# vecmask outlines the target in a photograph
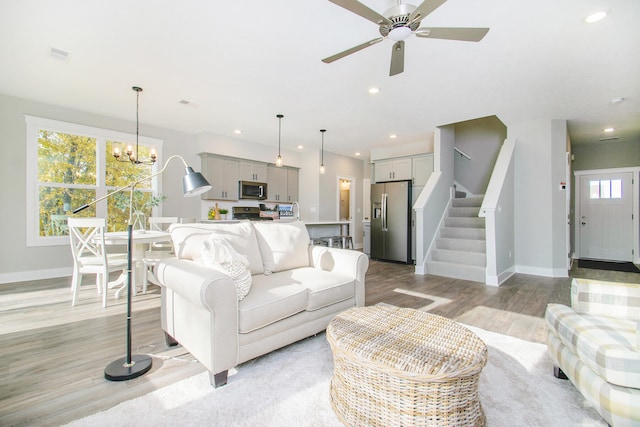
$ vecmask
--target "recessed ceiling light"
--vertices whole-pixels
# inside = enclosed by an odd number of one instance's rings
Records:
[[[49,53],[53,58],[65,61],[69,58],[69,52],[62,49],[57,48],[53,47],[49,47]]]
[[[356,156],[360,156],[362,154],[360,152],[356,152],[354,153]]]
[[[614,128],[612,127],[607,127],[609,128],[605,128],[604,131],[604,132],[609,133],[613,132],[614,130]]]
[[[621,103],[626,99],[623,97],[617,97],[610,100],[611,104],[617,104]]]
[[[608,10],[599,10],[591,13],[584,19],[586,23],[594,23],[599,21],[603,19],[607,16],[608,12]]]
[[[242,130],[238,129],[235,129],[234,132],[236,134],[242,134]]]
[[[395,134],[391,134],[389,137],[392,139],[396,139],[397,137],[397,135]]]
[[[297,148],[300,149],[300,150],[304,148],[303,145],[298,145]]]
[[[379,88],[375,87],[372,87],[367,91],[371,94],[375,94],[379,93]]]

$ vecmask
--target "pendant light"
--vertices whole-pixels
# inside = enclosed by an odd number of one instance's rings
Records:
[[[276,161],[276,166],[278,167],[282,167],[283,165],[283,160],[281,154],[281,120],[284,116],[281,114],[277,114],[276,117],[278,118],[279,122],[278,144],[278,155]]]
[[[136,140],[135,153],[132,146],[130,144],[123,153],[126,154],[126,158],[122,159],[121,156],[121,148],[114,145],[113,154],[117,161],[125,162],[129,162],[137,165],[142,164],[150,165],[155,163],[157,159],[157,155],[155,149],[150,149],[150,159],[147,161],[141,161],[139,155],[139,142],[138,144],[139,136],[139,94],[143,89],[139,87],[135,86],[131,88],[136,92]]]
[[[324,160],[323,162],[324,148],[324,134],[326,131],[326,129],[320,129],[322,141],[321,144],[321,157],[320,174],[324,174],[325,173]]]

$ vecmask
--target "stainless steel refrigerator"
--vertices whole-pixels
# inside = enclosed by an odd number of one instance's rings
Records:
[[[385,182],[371,185],[371,258],[381,260],[400,262],[408,264],[412,263],[411,250],[411,181]]]

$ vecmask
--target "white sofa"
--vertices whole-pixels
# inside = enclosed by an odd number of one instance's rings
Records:
[[[548,304],[545,316],[549,330],[548,341],[549,353],[555,364],[554,373],[557,378],[568,378],[611,426],[640,426],[640,284],[621,283],[582,279],[573,279],[571,287],[571,308],[561,304]]]
[[[369,261],[366,255],[358,251],[312,246],[304,223],[299,221],[291,222],[264,221],[256,222],[243,221],[239,223],[174,224],[170,228],[176,258],[163,260],[156,266],[156,274],[162,286],[162,325],[170,344],[180,343],[209,370],[212,385],[217,387],[226,383],[229,368],[322,331],[336,314],[355,306],[363,306],[365,297],[364,284]],[[213,236],[222,238],[247,258],[252,281],[248,294],[240,300],[233,280],[227,275],[205,264],[202,258],[203,243]]]

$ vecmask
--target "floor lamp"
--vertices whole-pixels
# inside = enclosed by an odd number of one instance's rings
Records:
[[[132,241],[133,219],[132,209],[133,205],[133,195],[135,187],[140,183],[162,174],[172,160],[177,158],[181,159],[186,169],[186,174],[183,178],[183,193],[185,197],[192,197],[210,190],[211,186],[202,174],[193,170],[180,155],[174,155],[167,160],[161,170],[155,173],[131,183],[74,210],[74,214],[79,212],[100,201],[130,188],[129,219],[128,224],[127,257],[128,262],[127,267],[127,353],[125,357],[116,360],[106,366],[104,373],[107,380],[114,381],[126,381],[141,376],[150,370],[152,366],[152,358],[147,355],[131,355],[131,309],[132,283]],[[104,291],[106,292],[106,285]]]

